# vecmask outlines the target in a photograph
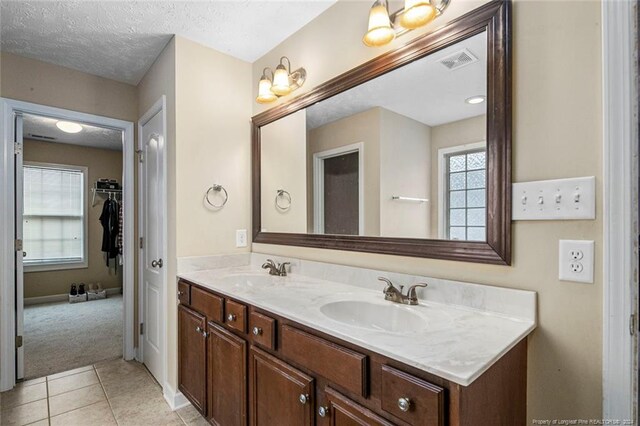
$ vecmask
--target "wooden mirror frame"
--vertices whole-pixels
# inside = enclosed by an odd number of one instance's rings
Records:
[[[509,265],[511,261],[511,10],[511,0],[494,0],[452,21],[443,27],[412,40],[402,47],[379,56],[317,87],[309,92],[257,115],[252,118],[252,220],[253,242],[258,243],[309,247],[462,261],[495,264]],[[333,96],[483,31],[487,32],[487,154],[488,158],[487,179],[487,223],[486,242],[362,236],[261,232],[261,127],[318,102]]]

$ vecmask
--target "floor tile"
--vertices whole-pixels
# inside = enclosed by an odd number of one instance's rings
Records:
[[[68,376],[66,376],[52,380],[48,380],[48,384],[49,396],[54,396],[66,392],[82,388],[99,383],[98,376],[94,370],[90,370]]]
[[[185,425],[178,415],[172,411],[161,395],[157,390],[155,396],[149,396],[145,399],[140,399],[130,400],[129,404],[122,400],[115,402],[110,400],[114,414],[119,425],[124,426],[129,425],[133,426],[146,425]]]
[[[33,423],[31,423],[26,426],[49,426],[49,424],[50,424],[48,419],[44,419]]]
[[[100,384],[96,384],[80,389],[75,390],[58,395],[49,398],[50,410],[50,415],[54,416],[73,410],[99,402],[105,401],[106,397]]]
[[[2,393],[2,403],[1,408],[4,410],[27,403],[47,398],[47,386],[45,382],[24,386],[16,386],[12,390]]]
[[[16,386],[29,386],[34,384],[45,383],[46,381],[46,377],[39,377],[41,378],[32,379],[20,382],[17,383]]]
[[[116,426],[117,424],[108,403],[105,401],[94,404],[55,416],[51,417],[51,426],[83,426],[87,425],[98,426]]]
[[[183,421],[188,424],[190,422],[197,420],[203,416],[199,413],[193,405],[190,404],[175,411]]]
[[[25,425],[36,422],[43,419],[47,419],[48,415],[47,400],[43,399],[41,400],[32,402],[4,410],[0,411],[0,423],[2,426],[17,425]]]
[[[48,376],[47,377],[48,380],[54,380],[63,377],[76,374],[93,369],[93,368],[92,364],[88,366],[82,367],[75,369],[55,374]]]

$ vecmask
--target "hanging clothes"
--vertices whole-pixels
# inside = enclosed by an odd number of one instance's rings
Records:
[[[116,258],[118,254],[117,237],[119,233],[119,216],[118,218],[119,203],[115,200],[110,198],[105,201],[99,220],[103,228],[102,252],[105,252],[106,264],[109,268],[109,260]],[[117,268],[117,261],[114,262]]]

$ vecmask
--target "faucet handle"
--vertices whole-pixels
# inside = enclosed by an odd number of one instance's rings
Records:
[[[429,285],[426,283],[419,283],[409,287],[407,294],[407,296],[410,300],[416,302],[417,304],[417,299],[416,288],[422,287],[426,287]]]
[[[381,276],[377,278],[379,279],[377,280],[382,281],[386,283],[386,286],[384,290],[382,291],[385,291],[385,293],[388,288],[394,287],[393,283],[387,278]]]

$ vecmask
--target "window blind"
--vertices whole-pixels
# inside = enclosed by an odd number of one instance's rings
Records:
[[[24,260],[26,265],[39,265],[84,262],[85,228],[84,205],[85,201],[84,182],[85,177],[82,170],[59,167],[24,165],[24,196],[23,227],[24,249],[27,254]]]

